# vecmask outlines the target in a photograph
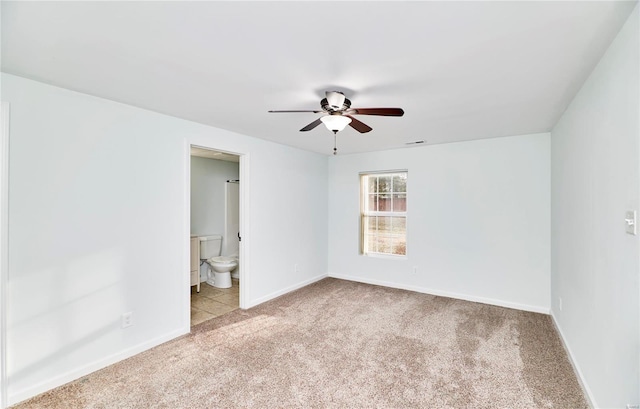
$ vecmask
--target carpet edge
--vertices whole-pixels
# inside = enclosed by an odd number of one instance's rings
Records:
[[[579,384],[585,396],[587,402],[591,408],[598,408],[596,401],[589,387],[584,378],[579,366],[575,360],[571,350],[568,345],[566,341],[565,337],[558,323],[553,311],[551,311],[550,316],[554,327],[559,336],[562,345],[567,355],[569,361],[573,369]]]
[[[188,329],[181,328],[148,341],[146,341],[134,346],[99,359],[70,371],[56,376],[48,380],[32,386],[27,387],[8,395],[8,405],[12,406],[36,396],[40,394],[74,381],[92,373],[132,357],[160,345],[190,333]]]
[[[321,280],[325,278],[329,277],[327,273],[322,274],[318,275],[311,278],[295,284],[285,288],[255,299],[249,301],[244,309],[248,309],[259,305],[283,295],[302,288]]]
[[[353,276],[346,274],[338,274],[329,272],[328,277],[369,284],[411,291],[426,294],[474,302],[525,311],[550,315],[550,308],[530,305],[511,302],[488,298],[474,296],[446,291],[438,290],[417,286],[401,284],[379,280],[371,279],[364,279],[360,277]]]

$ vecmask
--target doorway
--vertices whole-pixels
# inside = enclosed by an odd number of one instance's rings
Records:
[[[242,155],[201,146],[189,145],[189,175],[190,255],[191,261],[190,284],[190,323],[192,327],[201,323],[230,312],[243,306],[241,300],[246,278],[244,262],[244,251],[241,240],[241,229],[245,223],[242,210],[245,196],[242,179],[245,173],[247,158]],[[232,269],[226,273],[224,266]]]

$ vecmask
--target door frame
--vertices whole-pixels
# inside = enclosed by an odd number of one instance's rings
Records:
[[[190,330],[190,253],[191,185],[191,147],[231,154],[239,157],[239,231],[241,239],[239,246],[239,262],[238,271],[240,284],[239,289],[239,308],[246,309],[248,304],[248,289],[251,278],[250,271],[250,234],[249,201],[250,193],[249,184],[250,154],[218,148],[213,144],[206,144],[187,141],[185,148],[186,161],[185,184],[185,226],[183,242],[184,246],[184,271],[183,275],[188,296],[184,303],[185,307],[184,311],[185,321]]]
[[[0,133],[0,408],[4,409],[7,405],[8,399],[7,392],[6,359],[7,355],[6,350],[6,336],[7,326],[6,317],[7,307],[8,265],[8,210],[9,156],[10,106],[8,102],[1,102],[0,109],[0,122],[1,126]]]

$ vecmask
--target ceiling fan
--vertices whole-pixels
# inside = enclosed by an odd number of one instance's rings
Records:
[[[352,116],[355,115],[404,116],[404,111],[400,108],[351,108],[351,102],[341,91],[327,91],[320,103],[322,110],[270,110],[269,113],[320,113],[325,114],[301,129],[302,132],[309,131],[317,127],[320,123],[324,123],[327,128],[334,133],[334,149],[333,154],[337,155],[336,138],[337,132],[342,130],[348,125],[359,132],[364,133],[371,131],[372,128]]]

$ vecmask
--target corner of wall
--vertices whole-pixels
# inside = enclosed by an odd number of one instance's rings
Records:
[[[552,307],[550,314],[551,319],[555,329],[558,334],[562,344],[567,354],[570,363],[572,367],[585,396],[585,397],[591,408],[597,408],[598,406],[594,397],[584,378],[581,370],[577,362],[574,358],[574,356],[568,344],[556,318]]]
[[[251,300],[249,300],[245,308],[247,309],[254,307],[258,305],[276,298],[280,296],[304,287],[313,283],[321,280],[328,277],[329,275],[325,273],[300,282],[258,298]]]

